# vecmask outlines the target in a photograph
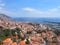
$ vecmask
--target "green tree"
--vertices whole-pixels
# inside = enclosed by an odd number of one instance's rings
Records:
[[[4,27],[0,26],[0,35],[3,31],[3,28]]]
[[[4,35],[7,37],[10,36],[10,29],[5,29],[4,31]]]

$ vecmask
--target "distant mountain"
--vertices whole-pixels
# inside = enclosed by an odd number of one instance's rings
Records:
[[[12,18],[4,14],[0,14],[0,20],[10,20]]]

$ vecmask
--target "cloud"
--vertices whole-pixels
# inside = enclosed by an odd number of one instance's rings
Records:
[[[3,0],[0,0],[0,10],[2,10],[5,5],[6,4],[1,1]]]
[[[20,14],[20,12],[18,13],[18,11],[11,11],[11,10],[9,10],[4,7],[6,6],[6,2],[3,2],[3,0],[0,0],[0,14],[5,14],[11,17],[15,17],[16,16],[17,17],[17,15],[19,15]],[[13,4],[12,5],[14,6]],[[19,16],[18,16],[19,17]]]
[[[50,9],[48,10],[53,12],[58,11],[58,8],[52,8],[54,9]]]
[[[60,6],[57,7],[60,8]]]
[[[43,14],[43,12],[36,9],[30,8],[21,8],[25,11],[27,11],[33,13],[39,14]]]
[[[35,11],[35,9],[29,8],[22,8],[23,10],[31,12]]]
[[[43,11],[32,8],[27,8],[29,7],[25,8],[22,8],[23,11],[17,11],[15,12],[7,10],[4,9],[0,10],[0,13],[2,13],[13,16],[13,18],[16,14],[16,17],[60,17],[59,14],[60,16],[60,10],[59,12],[60,8],[56,7],[58,8],[54,8]]]
[[[0,10],[1,13],[13,14],[16,14],[12,12],[7,10]]]
[[[0,0],[0,13],[6,14],[9,15],[15,15],[17,13],[15,12],[14,12],[7,10],[4,8],[6,4],[3,2],[1,1],[3,0]]]
[[[60,6],[58,6],[58,7],[50,9],[43,11],[32,8],[22,8],[25,12],[26,10],[28,15],[29,15],[28,12],[31,14],[34,14],[31,16],[35,17],[33,16],[40,17],[60,17]]]
[[[0,7],[0,11],[2,8],[3,7]]]
[[[3,10],[5,9],[1,10],[0,9],[0,13],[6,14],[9,15],[16,15],[18,13],[7,10]]]
[[[5,3],[0,2],[0,6],[5,6]]]

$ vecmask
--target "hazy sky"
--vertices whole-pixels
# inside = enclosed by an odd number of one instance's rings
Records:
[[[9,16],[14,17],[60,17],[60,0],[0,0],[0,13],[3,13]]]

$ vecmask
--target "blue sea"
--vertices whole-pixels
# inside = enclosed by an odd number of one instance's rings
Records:
[[[26,18],[23,17],[19,18],[13,18],[13,20],[21,22],[27,22],[32,23],[45,24],[51,24],[54,25],[50,27],[55,28],[56,28],[59,33],[60,31],[60,18]]]
[[[25,17],[22,17],[18,18],[13,18],[13,20],[21,22],[25,22],[36,23],[48,24],[51,24],[49,23],[54,24],[60,24],[60,18],[31,18]]]

